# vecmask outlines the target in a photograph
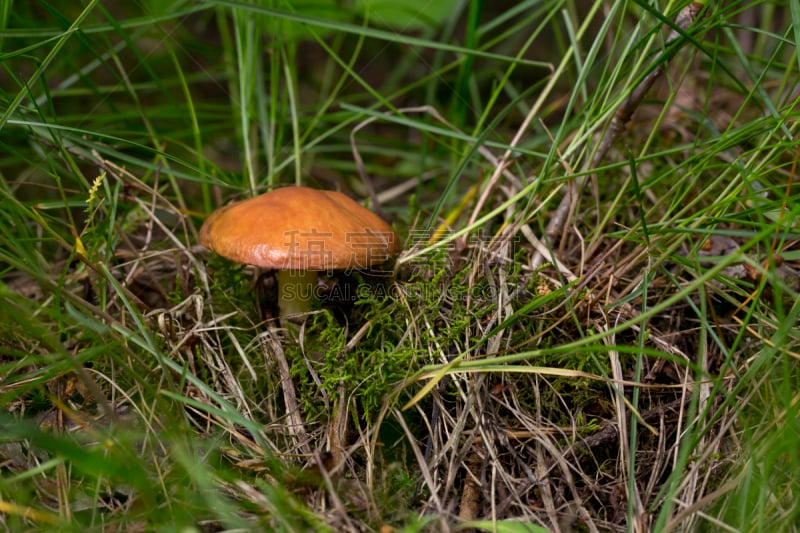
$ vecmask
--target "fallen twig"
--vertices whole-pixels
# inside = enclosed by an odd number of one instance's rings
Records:
[[[623,131],[646,94],[656,81],[664,73],[667,62],[661,58],[669,48],[665,47],[654,57],[653,62],[656,66],[632,91],[614,115],[611,122],[602,139],[592,161],[591,168],[597,168],[605,157],[613,144]],[[588,180],[592,178],[594,174],[586,174],[570,182],[567,191],[550,220],[546,229],[546,234],[551,241],[559,234],[563,232],[579,194]],[[668,45],[674,41],[694,23],[703,7],[702,3],[692,2],[680,11],[675,20],[675,26],[668,35],[665,44]],[[534,267],[539,266],[545,257],[538,252],[534,255],[532,263]]]

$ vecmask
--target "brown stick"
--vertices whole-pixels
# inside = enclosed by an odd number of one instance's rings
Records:
[[[479,454],[474,449],[470,451],[465,464],[465,477],[463,490],[459,510],[459,519],[466,521],[475,520],[478,516],[481,496],[480,477],[480,468],[482,460]]]
[[[665,47],[656,56],[653,61],[657,66],[636,86],[617,111],[603,137],[593,158],[591,168],[597,168],[608,152],[613,144],[623,131],[646,94],[656,81],[665,71],[666,61],[659,62],[666,49]],[[571,182],[569,188],[549,222],[545,232],[551,240],[558,234],[563,232],[570,214],[581,191],[588,180],[595,175],[583,176]],[[694,1],[681,10],[675,20],[675,26],[684,32],[693,24],[704,5]],[[680,32],[674,29],[667,35],[666,44],[670,44],[680,36]]]
[[[287,361],[281,344],[278,339],[279,335],[276,326],[271,326],[269,334],[264,340],[264,346],[273,357],[278,367],[288,422],[287,427],[289,432],[295,439],[295,443],[303,454],[310,455],[311,450],[300,408],[296,396],[289,365]]]

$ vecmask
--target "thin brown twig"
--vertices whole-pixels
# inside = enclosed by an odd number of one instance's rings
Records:
[[[655,67],[632,91],[614,115],[608,128],[605,133],[593,158],[591,168],[596,169],[605,157],[613,144],[622,133],[629,122],[633,114],[640,105],[645,95],[653,85],[664,73],[667,61],[662,61],[662,57],[668,49],[666,47],[659,51],[653,60]],[[595,174],[586,174],[569,183],[568,189],[550,220],[545,231],[551,240],[557,235],[563,232],[574,209],[580,192],[588,181],[593,178]],[[673,29],[667,37],[665,45],[668,45],[680,37],[681,32],[686,32],[697,18],[704,4],[692,2],[680,11],[675,20],[675,26],[682,31]],[[537,253],[532,264],[537,265],[541,263],[542,255]]]
[[[307,455],[311,453],[305,426],[297,400],[289,366],[284,354],[283,348],[278,338],[277,327],[271,326],[267,336],[261,337],[265,351],[265,356],[271,354],[278,367],[287,416],[289,423],[287,427],[296,440],[296,444],[303,454]]]

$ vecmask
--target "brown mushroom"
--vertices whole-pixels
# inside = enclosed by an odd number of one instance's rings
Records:
[[[317,271],[350,270],[362,270],[384,263],[402,249],[399,238],[388,224],[375,214],[340,192],[317,190],[305,187],[286,187],[222,207],[211,214],[200,229],[200,242],[207,248],[231,260],[277,271],[279,298],[279,310],[281,317],[308,311],[317,279]]]

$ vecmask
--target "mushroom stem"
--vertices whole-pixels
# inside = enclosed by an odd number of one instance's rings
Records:
[[[316,271],[304,270],[277,270],[277,278],[279,297],[278,303],[279,309],[279,314],[282,322],[292,315],[304,313],[310,311],[313,297],[318,275]]]

